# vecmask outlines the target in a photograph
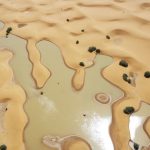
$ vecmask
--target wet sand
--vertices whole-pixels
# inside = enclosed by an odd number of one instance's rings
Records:
[[[142,1],[138,0],[134,1],[123,0],[123,1],[118,0],[110,1],[89,1],[91,0],[84,1],[80,0],[74,1],[50,1],[20,1],[18,2],[0,1],[1,8],[0,13],[3,14],[0,18],[6,25],[0,33],[1,36],[5,36],[6,29],[10,26],[13,28],[12,33],[28,41],[27,46],[30,60],[32,63],[32,75],[35,81],[37,88],[41,88],[45,85],[51,74],[51,73],[47,66],[46,68],[40,60],[40,54],[35,45],[37,42],[45,39],[54,43],[60,48],[62,56],[66,65],[74,71],[74,75],[72,75],[72,84],[75,90],[82,90],[85,86],[85,81],[87,74],[87,69],[93,65],[96,54],[95,52],[89,53],[88,49],[91,45],[101,50],[101,54],[113,57],[114,63],[103,70],[102,75],[103,73],[104,78],[117,86],[125,92],[125,96],[121,99],[112,104],[112,123],[110,129],[111,135],[115,150],[126,150],[130,149],[128,143],[130,138],[129,125],[129,120],[130,116],[123,113],[124,108],[128,106],[134,107],[135,111],[138,111],[142,102],[149,104],[150,102],[149,97],[150,79],[144,77],[144,73],[150,70],[149,65],[150,61],[149,56],[149,49],[150,45],[149,41],[150,37],[149,33],[150,29],[149,18],[150,18],[149,11],[150,6],[148,0]],[[123,73],[129,74],[132,72],[137,75],[135,87],[122,79]],[[130,65],[126,68],[118,65],[121,59],[125,59]],[[149,120],[147,120],[145,124],[145,132],[150,136],[149,124]],[[110,35],[110,39],[106,38],[106,35]],[[78,39],[79,44],[75,44]],[[78,65],[82,62],[83,65]],[[21,24],[27,24],[25,25],[19,25]]]

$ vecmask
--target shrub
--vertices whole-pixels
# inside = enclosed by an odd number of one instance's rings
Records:
[[[0,150],[7,150],[7,146],[3,144],[3,145],[0,146]]]
[[[132,114],[135,110],[134,107],[127,107],[124,109],[124,113],[130,115],[128,114]]]
[[[128,67],[128,63],[124,60],[121,60],[119,63],[119,65],[124,67]]]

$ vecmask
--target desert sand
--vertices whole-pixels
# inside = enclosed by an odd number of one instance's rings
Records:
[[[13,74],[12,70],[9,65],[9,62],[13,55],[11,51],[10,53],[7,49],[1,49],[0,52],[0,65],[1,67],[0,72],[1,76],[0,81],[0,89],[1,87],[0,96],[0,102],[3,103],[1,111],[1,124],[0,143],[2,145],[6,145],[8,149],[20,149],[25,150],[23,138],[23,133],[22,135],[25,126],[27,122],[27,118],[23,109],[23,107],[26,97],[24,90],[18,85],[15,83]],[[6,107],[7,105],[7,109],[6,111]],[[5,111],[4,113],[4,109],[5,107]],[[3,115],[2,113],[3,110]]]
[[[130,150],[129,146],[130,134],[128,125],[130,116],[123,113],[124,108],[129,106],[134,108],[135,112],[139,110],[142,102],[149,104],[150,102],[149,98],[150,78],[144,77],[145,72],[150,70],[149,64],[150,62],[149,56],[150,38],[149,32],[150,28],[149,20],[150,22],[150,4],[148,0],[136,0],[132,1],[126,0],[113,0],[103,1],[93,0],[95,1],[87,0],[66,1],[44,0],[22,0],[10,1],[8,0],[4,1],[0,0],[0,14],[1,12],[0,20],[4,22],[5,24],[4,28],[0,31],[0,36],[5,36],[8,27],[12,28],[11,34],[13,34],[27,40],[27,47],[29,58],[32,63],[32,75],[38,88],[43,87],[51,75],[51,71],[42,64],[39,51],[36,47],[36,43],[42,40],[50,41],[56,44],[60,48],[64,61],[67,66],[75,71],[74,75],[72,78],[72,84],[75,90],[80,90],[83,88],[85,79],[86,68],[94,66],[94,60],[97,54],[97,53],[88,51],[89,47],[96,47],[96,49],[100,49],[102,55],[105,55],[113,57],[114,63],[107,67],[102,72],[104,78],[124,91],[124,97],[112,104],[112,123],[110,128],[110,132],[115,150]],[[150,136],[150,131],[149,126],[150,122],[148,118],[144,125],[144,129],[148,136]],[[123,59],[128,63],[128,67],[119,66],[119,62]],[[127,74],[132,83],[123,81],[123,74]],[[21,109],[22,113],[20,113],[21,118],[26,120],[24,114],[23,109]],[[22,90],[19,96],[23,96],[23,101],[25,98],[24,93]],[[5,81],[9,80],[9,78],[7,79],[4,74]],[[134,73],[137,77],[131,77]],[[21,127],[22,129],[24,126],[24,122]],[[21,130],[18,134],[22,134]]]

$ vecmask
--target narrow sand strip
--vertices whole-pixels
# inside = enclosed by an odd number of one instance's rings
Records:
[[[7,110],[7,102],[3,103],[0,103],[0,133],[4,132],[5,128],[4,127],[4,120],[5,114]]]
[[[7,103],[7,111],[6,111],[4,116],[0,116],[3,117],[0,121],[2,121],[0,124],[3,124],[4,133],[0,134],[0,145],[4,144],[6,145],[8,150],[16,149],[17,150],[25,150],[25,148],[23,140],[23,131],[25,126],[27,122],[27,119],[23,109],[23,106],[26,99],[26,96],[24,91],[19,85],[15,84],[12,70],[9,65],[9,62],[13,55],[11,52],[6,49],[1,49],[0,52],[0,72],[1,76],[0,81],[0,89],[1,87],[0,94],[0,102],[2,103],[6,103],[5,105],[3,104],[1,108],[1,114],[6,110],[6,106],[5,106]]]

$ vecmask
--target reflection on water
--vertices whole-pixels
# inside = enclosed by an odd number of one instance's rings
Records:
[[[58,111],[57,110],[53,101],[54,100],[50,100],[48,97],[44,96],[39,96],[37,100],[38,100],[38,102],[42,107],[44,109],[45,113],[50,113]]]
[[[148,137],[144,131],[143,129],[143,125],[147,117],[149,116],[150,112],[149,105],[148,105],[144,103],[143,103],[139,111],[133,114],[130,119],[130,124],[129,126],[130,130],[131,138],[133,141],[138,143],[143,146],[147,146],[148,145],[150,141]]]
[[[113,147],[112,142],[109,135],[109,131],[108,129],[111,122],[111,117],[100,117],[100,115],[95,113],[94,113],[88,121],[86,118],[82,125],[82,129],[90,139],[90,141],[92,141],[98,145],[99,145],[100,142],[101,144],[101,150],[113,150]],[[99,147],[96,148],[99,149]]]
[[[28,59],[27,53],[25,48],[26,42],[18,37],[10,35],[9,38],[0,38],[0,46],[10,48],[14,53],[14,57],[11,64],[14,70],[16,81],[24,88],[27,93],[27,101],[25,105],[25,110],[29,118],[29,123],[25,131],[25,138],[26,146],[28,150],[49,150],[41,141],[42,137],[46,135],[57,135],[62,137],[68,135],[76,135],[81,137],[85,139],[92,146],[93,150],[98,150],[103,148],[105,150],[112,150],[112,144],[110,139],[108,130],[111,119],[111,108],[109,104],[104,105],[96,101],[94,97],[96,93],[100,92],[109,93],[112,97],[112,101],[121,96],[122,92],[118,89],[103,79],[100,75],[100,70],[108,64],[112,63],[112,59],[110,57],[102,56],[97,56],[95,66],[86,70],[86,75],[85,84],[83,90],[79,92],[74,91],[71,85],[71,81],[74,71],[66,67],[64,63],[59,49],[55,45],[45,41],[38,43],[37,46],[40,50],[42,57],[42,61],[52,72],[52,76],[45,85],[43,89],[39,90],[35,89],[35,86],[31,76],[31,64]]]
[[[0,29],[3,28],[4,24],[0,21]]]
[[[142,118],[137,116],[131,116],[130,119],[130,123],[129,127],[130,129],[131,139],[135,139],[136,131],[140,126],[142,122]]]

